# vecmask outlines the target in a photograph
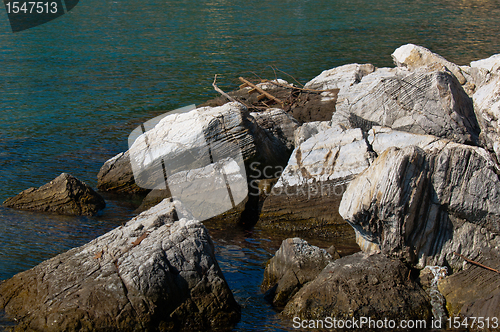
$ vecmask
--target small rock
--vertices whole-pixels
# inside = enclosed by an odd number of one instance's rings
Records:
[[[310,245],[305,241],[299,238],[290,238],[283,241],[279,249],[271,260],[267,264],[264,274],[264,279],[262,285],[263,290],[268,291],[267,296],[273,305],[279,307],[284,306],[288,301],[303,285],[312,280],[322,271],[324,267],[334,259],[328,252],[315,246]]]
[[[95,215],[99,211],[105,208],[106,204],[102,197],[98,194],[89,186],[67,173],[63,173],[50,182],[38,188],[30,188],[13,197],[8,199],[4,202],[4,206],[16,209],[44,212],[51,212],[66,215],[86,215],[90,216]]]

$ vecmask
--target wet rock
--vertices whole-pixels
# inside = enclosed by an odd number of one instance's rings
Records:
[[[334,257],[326,251],[315,246],[310,245],[305,241],[299,238],[289,238],[284,240],[275,255],[267,264],[264,274],[264,279],[262,285],[262,289],[267,292],[266,296],[273,305],[279,307],[284,306],[293,295],[304,285],[308,282],[315,279],[327,264],[339,257],[334,248],[332,251],[337,257]]]
[[[353,128],[360,128],[364,131],[368,131],[374,126],[385,126],[396,130],[419,134],[427,134],[449,139],[461,143],[475,143],[479,134],[479,126],[472,106],[472,102],[453,75],[442,71],[428,71],[417,69],[411,72],[399,68],[391,69],[381,68],[370,74],[363,77],[360,82],[343,91],[339,92],[337,110],[332,119],[333,124],[338,123]]]
[[[102,197],[86,184],[67,173],[63,173],[50,182],[38,188],[30,188],[13,197],[8,199],[4,202],[4,206],[16,209],[44,212],[50,212],[67,215],[85,215],[89,216],[94,215],[105,208],[106,204]]]
[[[373,157],[360,129],[343,130],[339,125],[316,134],[307,140],[294,150],[287,165],[278,181],[265,201],[260,218],[261,225],[267,228],[276,228],[305,234],[310,231],[322,236],[344,236],[352,238],[353,234],[339,215],[337,209],[346,184],[356,175],[368,167]]]
[[[367,170],[362,173],[349,184],[339,207],[340,215],[355,228],[358,243],[364,252],[381,252],[401,259],[422,268],[427,265],[451,266],[452,271],[459,271],[462,267],[460,260],[452,253],[456,251],[472,258],[479,257],[485,248],[499,246],[497,234],[500,230],[500,183],[498,179],[498,170],[484,149],[444,141],[440,146],[435,144],[433,149],[425,150],[412,146],[401,149],[391,148],[382,153]]]
[[[407,44],[400,47],[393,52],[392,56],[395,63],[398,67],[406,68],[410,70],[414,70],[418,68],[425,68],[428,70],[440,70],[443,66],[449,70],[458,80],[462,85],[466,83],[466,80],[459,66],[447,60],[443,57],[430,51],[426,48],[412,44]]]
[[[303,319],[324,319],[329,316],[338,319],[347,319],[365,317],[371,317],[393,319],[397,321],[404,319],[429,319],[432,315],[428,297],[421,287],[409,277],[411,272],[401,261],[390,259],[381,254],[368,255],[361,252],[338,259],[328,264],[316,278],[302,287],[288,303],[282,313],[290,317],[299,317]]]
[[[183,219],[176,221],[174,205],[168,199],[160,204],[129,221],[126,225],[117,228],[83,246],[70,250],[0,283],[0,309],[4,309],[8,316],[18,322],[17,331],[31,330],[38,331],[85,331],[108,330],[133,331],[183,331],[221,329],[230,329],[239,319],[240,309],[228,287],[214,256],[214,246],[204,226],[199,221]]]

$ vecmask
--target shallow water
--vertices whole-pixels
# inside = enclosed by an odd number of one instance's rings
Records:
[[[94,186],[97,172],[105,160],[126,149],[128,133],[143,121],[166,111],[194,103],[199,104],[216,95],[211,86],[214,74],[219,74],[218,85],[226,91],[236,88],[238,76],[271,78],[275,73],[267,66],[274,65],[304,83],[326,69],[352,62],[369,62],[379,66],[392,66],[390,54],[400,45],[411,42],[427,47],[452,61],[462,64],[500,52],[499,37],[500,2],[488,0],[346,1],[308,0],[302,1],[280,0],[270,2],[218,0],[201,2],[191,0],[171,1],[148,0],[142,1],[85,0],[80,2],[70,13],[44,25],[16,34],[11,33],[6,14],[0,14],[0,201],[29,187],[42,185],[66,171]],[[5,279],[69,248],[80,245],[128,220],[134,208],[110,200],[104,214],[95,218],[75,218],[15,211],[0,207],[0,279]],[[258,287],[266,260],[272,256],[282,240],[256,229],[252,232],[236,229],[218,230],[214,225],[211,230],[220,264],[230,285],[243,308],[243,316],[237,331],[290,330],[290,322],[281,320],[263,300]]]

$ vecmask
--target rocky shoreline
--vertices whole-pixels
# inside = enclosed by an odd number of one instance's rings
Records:
[[[351,64],[327,70],[300,89],[282,80],[257,84],[257,88],[270,94],[277,100],[265,102],[254,93],[256,87],[244,87],[228,94],[234,101],[219,97],[181,116],[167,116],[144,136],[149,138],[147,149],[169,151],[164,160],[183,160],[163,171],[174,184],[178,178],[216,179],[216,168],[198,163],[205,147],[185,142],[208,142],[210,156],[218,156],[226,181],[221,187],[198,187],[196,196],[177,201],[176,187],[148,190],[136,184],[132,161],[142,149],[137,141],[130,149],[105,162],[98,175],[98,190],[123,195],[148,195],[143,202],[142,213],[128,223],[83,246],[71,250],[0,283],[0,308],[19,323],[14,330],[90,331],[95,330],[230,330],[238,320],[241,312],[217,264],[208,232],[197,219],[262,227],[290,236],[267,265],[262,286],[270,303],[286,317],[313,320],[358,318],[433,320],[449,317],[500,317],[500,274],[467,262],[464,258],[498,270],[500,266],[500,126],[500,55],[473,62],[468,66],[458,66],[422,47],[410,44],[399,47],[392,55],[396,68],[377,68],[369,64]],[[43,211],[82,213],[103,208],[98,198],[79,199],[72,186],[56,186],[25,190],[16,200],[8,199],[6,206]],[[335,248],[319,249],[296,236],[335,239],[357,243],[361,252],[341,257]],[[237,172],[224,162],[236,149],[241,152],[242,165]],[[220,215],[217,204],[228,187],[232,207]],[[244,173],[247,193],[240,199],[234,187]],[[197,201],[204,213],[194,217],[189,205]],[[195,120],[197,124],[186,131],[178,122]],[[430,283],[430,271],[448,271]],[[86,208],[85,204],[99,202],[98,207]]]

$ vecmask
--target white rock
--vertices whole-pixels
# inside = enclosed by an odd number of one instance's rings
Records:
[[[495,54],[488,58],[479,60],[473,61],[470,63],[470,67],[487,69],[487,71],[492,72],[498,71],[500,67],[500,54]]]

